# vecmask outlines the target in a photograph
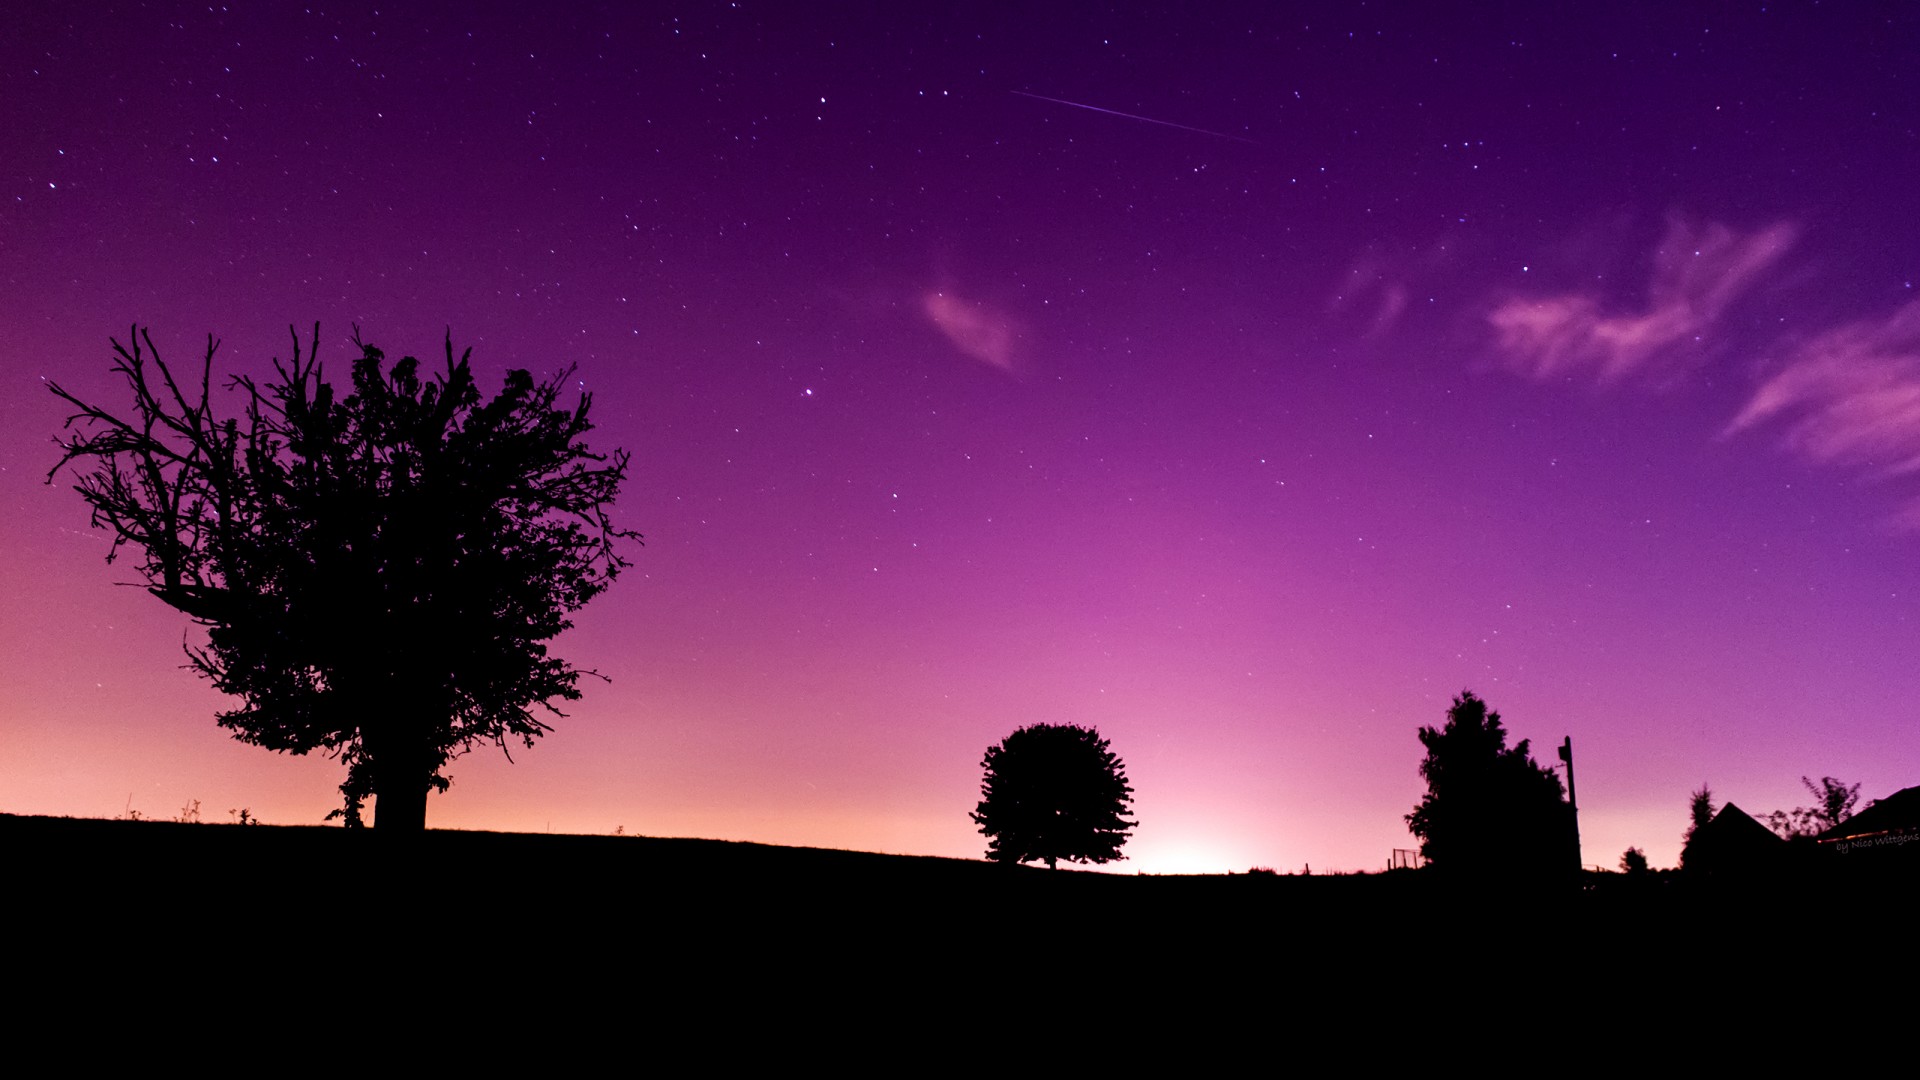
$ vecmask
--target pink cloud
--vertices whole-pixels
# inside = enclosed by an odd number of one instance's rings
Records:
[[[1004,315],[984,305],[965,301],[949,291],[935,290],[924,294],[922,305],[927,317],[958,350],[993,367],[1011,373],[1015,370],[1014,343],[1018,333],[1018,325]]]
[[[1488,315],[1508,368],[1535,379],[1588,374],[1604,385],[1636,375],[1667,370],[1691,353],[1691,344],[1717,322],[1730,304],[1791,247],[1797,230],[1784,223],[1744,236],[1718,223],[1696,227],[1675,218],[1657,250],[1644,311],[1606,314],[1596,296],[1579,293],[1541,299],[1514,298],[1501,303]]]
[[[1826,332],[1796,349],[1778,371],[1764,380],[1726,431],[1731,435],[1777,419],[1783,423],[1786,445],[1813,462],[1854,467],[1882,479],[1920,472],[1920,301],[1909,303],[1885,319],[1857,321]],[[1920,501],[1904,510],[1901,520],[1907,526],[1920,530]]]

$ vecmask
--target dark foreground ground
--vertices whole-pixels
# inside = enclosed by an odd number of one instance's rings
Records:
[[[663,1037],[684,1023],[704,1037],[774,1015],[842,1029],[971,1014],[1018,1042],[1097,1017],[1099,1039],[1162,1036],[1171,1017],[1216,1048],[1279,1036],[1317,1037],[1315,1024],[1376,1030],[1393,1045],[1409,1031],[1566,1018],[1636,1029],[1677,1023],[1688,1007],[1752,1023],[1822,987],[1858,994],[1855,978],[1911,980],[1917,895],[1910,867],[1851,864],[1759,880],[1692,882],[1673,876],[1602,875],[1552,886],[1451,881],[1427,871],[1345,876],[1128,876],[712,841],[439,832],[403,839],[337,829],[0,817],[9,971],[13,984],[102,999],[164,995],[169,985],[215,988],[236,1009],[348,1010],[401,993],[431,1008],[465,1010],[470,1035],[540,1010],[646,1014]]]

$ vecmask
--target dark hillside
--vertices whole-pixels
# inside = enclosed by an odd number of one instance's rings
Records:
[[[1162,993],[1239,1009],[1281,992],[1295,1009],[1343,1011],[1449,975],[1552,986],[1586,1000],[1676,989],[1676,972],[1708,972],[1713,979],[1769,978],[1810,957],[1866,956],[1834,921],[1802,918],[1815,907],[1842,914],[1854,935],[1903,924],[1913,896],[1909,880],[1824,878],[1700,887],[1663,875],[1596,877],[1586,889],[1463,888],[1423,871],[1320,877],[1257,875],[1165,877],[1046,870],[967,861],[697,840],[429,831],[409,839],[332,828],[172,824],[0,816],[16,960],[92,984],[182,973],[235,986],[281,986],[346,969],[357,982],[397,977],[572,987],[642,985],[696,1000],[798,994],[805,1004],[832,985],[869,1003],[905,1008],[920,995]]]

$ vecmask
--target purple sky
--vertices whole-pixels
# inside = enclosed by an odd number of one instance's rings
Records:
[[[0,40],[0,812],[172,816],[190,799],[284,823],[314,823],[338,803],[339,763],[240,745],[211,721],[223,700],[181,666],[189,620],[134,587],[66,481],[43,485],[64,412],[44,381],[120,406],[107,341],[138,321],[176,361],[194,361],[214,334],[227,372],[257,372],[316,322],[338,373],[354,327],[395,356],[470,345],[489,392],[509,366],[576,372],[595,397],[595,445],[635,454],[619,518],[647,535],[632,573],[582,613],[556,652],[609,676],[514,765],[487,748],[459,760],[428,821],[450,827],[687,835],[973,857],[985,849],[970,820],[985,748],[1026,722],[1095,724],[1129,766],[1140,823],[1124,871],[1374,868],[1412,840],[1403,820],[1422,792],[1416,732],[1471,687],[1544,757],[1574,737],[1587,862],[1612,866],[1628,844],[1673,863],[1693,787],[1758,812],[1810,803],[1799,777],[1836,775],[1874,799],[1920,781],[1915,606],[1920,520],[1920,14],[1903,5],[1249,5],[1197,15],[1120,15],[1102,6],[841,12],[750,3],[423,14],[358,5],[20,10]]]

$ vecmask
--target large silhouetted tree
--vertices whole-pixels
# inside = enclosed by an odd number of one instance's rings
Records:
[[[94,525],[115,533],[109,561],[127,544],[141,551],[140,572],[151,593],[207,627],[206,644],[187,649],[192,667],[241,704],[217,718],[241,740],[296,755],[322,749],[346,762],[343,817],[360,825],[365,799],[376,798],[381,830],[423,829],[428,790],[446,790],[446,763],[479,742],[530,744],[550,728],[532,709],[560,715],[552,699],[577,700],[580,670],[549,654],[547,643],[571,625],[567,616],[600,593],[626,564],[615,543],[639,534],[613,526],[608,512],[629,467],[627,454],[594,455],[585,444],[591,395],[560,407],[562,375],[543,382],[513,370],[496,398],[482,400],[465,353],[456,360],[449,336],[444,371],[425,381],[411,356],[385,369],[383,352],[355,337],[351,392],[339,397],[318,362],[318,327],[304,354],[296,333],[291,360],[264,387],[242,375],[228,384],[239,400],[238,416],[219,417],[212,392],[215,340],[192,378],[176,377],[143,329],[113,347],[133,404],[124,412],[89,404],[55,384],[52,391],[74,407],[58,465],[87,462],[76,488],[92,507]]]
[[[981,802],[970,816],[989,839],[988,858],[1005,864],[1044,860],[1051,869],[1061,860],[1084,863],[1102,863],[1125,858],[1119,853],[1136,822],[1127,819],[1132,793],[1123,764],[1096,730],[1069,725],[1038,724],[1021,728],[985,752]]]
[[[1428,786],[1427,794],[1406,819],[1412,832],[1422,840],[1421,855],[1436,868],[1450,872],[1546,873],[1562,871],[1572,863],[1573,823],[1559,776],[1532,760],[1527,739],[1510,748],[1500,717],[1469,691],[1455,698],[1443,728],[1422,727],[1418,734],[1427,754],[1419,769]]]

